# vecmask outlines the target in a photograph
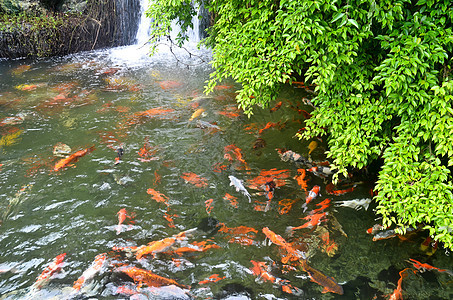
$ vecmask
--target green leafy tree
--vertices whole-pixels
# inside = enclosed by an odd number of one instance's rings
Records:
[[[337,171],[334,180],[347,173],[348,168],[364,168],[374,161],[382,161],[376,187],[377,213],[383,216],[383,225],[403,227],[423,225],[434,238],[444,243],[447,248],[453,249],[453,187],[451,169],[453,162],[453,84],[451,75],[453,48],[453,3],[449,0],[380,0],[351,0],[347,1],[302,0],[212,0],[206,4],[215,20],[209,30],[209,37],[203,42],[213,48],[212,65],[214,69],[207,87],[209,93],[220,80],[231,77],[243,85],[236,100],[248,115],[255,105],[265,106],[275,99],[282,84],[292,83],[298,75],[315,86],[316,95],[312,101],[316,106],[312,118],[307,120],[301,138],[309,138],[327,135],[329,149],[327,153]],[[194,11],[189,1],[181,0],[163,1],[154,1],[147,13],[154,19],[155,40],[168,33],[172,20],[178,19],[183,29],[189,28]]]

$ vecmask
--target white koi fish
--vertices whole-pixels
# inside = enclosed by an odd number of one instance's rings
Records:
[[[363,199],[356,199],[344,201],[336,201],[335,204],[337,206],[349,207],[354,209],[359,210],[362,208],[363,208],[366,210],[368,210],[369,204],[371,203],[372,199],[370,198],[365,198]]]
[[[237,178],[231,175],[227,177],[230,179],[230,186],[234,186],[239,193],[239,191],[241,192],[246,196],[248,197],[249,201],[250,204],[251,202],[250,193],[247,191],[242,182],[242,180],[240,180]]]

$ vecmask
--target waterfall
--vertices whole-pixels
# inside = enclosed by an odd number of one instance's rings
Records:
[[[118,63],[126,63],[130,66],[136,64],[138,65],[144,61],[149,59],[148,55],[150,46],[147,43],[150,37],[150,30],[151,20],[146,17],[146,11],[151,0],[115,0],[120,2],[123,1],[125,7],[135,1],[139,1],[140,8],[136,8],[137,13],[135,18],[133,19],[133,13],[124,19],[124,22],[130,22],[132,20],[137,20],[137,29],[135,37],[127,47],[119,47],[111,49],[110,57]],[[205,35],[205,31],[209,23],[209,16],[207,10],[202,7],[198,9],[198,15],[193,17],[193,29],[189,29],[187,33],[189,40],[184,46],[192,51],[196,52],[196,45]],[[168,46],[163,45],[158,47],[158,53],[168,56],[169,50]],[[180,29],[176,22],[172,22],[172,38],[178,33]],[[173,49],[173,53],[178,52],[178,50]],[[188,53],[186,52],[181,55],[185,55]]]

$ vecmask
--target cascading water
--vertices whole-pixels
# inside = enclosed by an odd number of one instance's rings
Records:
[[[129,67],[134,65],[139,66],[145,62],[150,60],[149,53],[149,46],[148,42],[150,37],[150,27],[151,21],[146,15],[146,10],[150,4],[150,0],[140,0],[140,14],[137,32],[134,44],[128,46],[115,48],[111,49],[110,56],[113,61],[118,64],[127,64]],[[199,13],[192,19],[193,29],[189,29],[187,33],[189,40],[185,43],[184,47],[189,50],[192,54],[196,53],[198,55],[202,54],[204,56],[208,55],[209,50],[205,49],[198,50],[196,46],[200,39],[205,37],[205,32],[209,22],[208,14],[206,9],[202,7],[197,9]],[[176,55],[178,62],[185,57],[191,57],[185,50],[179,49],[173,45],[172,49],[170,50],[171,43],[168,41],[163,41],[162,45],[159,45],[158,52],[154,57],[159,56],[164,56],[167,60],[169,55]],[[171,36],[174,41],[174,38],[180,30],[179,25],[175,22],[173,22]]]

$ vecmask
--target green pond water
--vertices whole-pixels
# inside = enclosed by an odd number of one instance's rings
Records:
[[[301,88],[284,87],[275,104],[268,108],[256,108],[250,119],[235,107],[235,91],[241,87],[232,81],[225,82],[209,96],[203,95],[203,88],[211,71],[209,64],[183,55],[179,58],[192,66],[188,68],[168,53],[129,61],[125,58],[132,49],[127,47],[42,60],[0,61],[0,221],[0,299],[388,299],[396,287],[400,271],[413,266],[407,260],[411,258],[444,269],[453,269],[451,254],[441,247],[431,256],[419,248],[428,234],[422,231],[401,239],[397,237],[374,242],[366,230],[379,222],[373,212],[376,203],[371,202],[368,210],[339,206],[337,202],[370,198],[371,184],[363,174],[348,180],[357,185],[352,192],[337,196],[328,194],[325,186],[331,182],[307,171],[305,178],[308,190],[319,184],[321,195],[303,208],[307,194],[294,178],[308,166],[282,160],[276,149],[286,149],[308,157],[310,141],[301,141],[293,136],[304,124],[304,112],[313,110],[301,100],[311,95]],[[453,277],[445,272],[428,271],[424,273],[408,271],[401,285],[403,299],[453,299]],[[335,280],[344,289],[344,294],[323,293],[323,285],[312,281],[296,262],[292,270],[280,262],[286,253],[279,245],[269,243],[262,231],[265,226],[306,254],[310,266]],[[138,286],[124,271],[130,265],[176,281],[191,288]],[[117,247],[140,246],[188,231],[187,237],[155,255],[146,255],[140,260]],[[71,148],[68,154],[94,146],[94,150],[56,172],[55,165],[63,158],[54,156],[54,146],[64,144]],[[252,189],[261,171],[282,170],[283,178],[273,175],[277,186],[269,204],[262,188]],[[106,253],[107,261],[83,285],[80,291],[74,291],[73,284],[101,253]],[[35,281],[58,254],[66,253],[61,270],[56,271],[41,288],[34,287]],[[253,261],[267,263],[270,274],[282,280],[274,283],[252,273]],[[177,254],[168,252],[184,246],[193,246],[195,241],[217,246],[205,251]],[[290,232],[287,227],[304,225],[315,209],[326,214],[319,224]],[[231,185],[229,175],[241,179],[251,195],[251,202]],[[314,162],[324,161],[325,143],[315,139],[317,146],[310,155]],[[205,186],[198,187],[182,178],[187,173],[193,173],[203,178]],[[119,227],[118,212],[124,207],[127,216]],[[283,202],[294,204],[288,213],[282,213]],[[120,163],[115,165],[118,147],[124,150]],[[159,192],[166,202],[157,202],[151,191]],[[254,228],[248,234],[239,232],[240,225]],[[282,291],[287,279],[294,294]],[[202,283],[215,273],[221,280]],[[226,193],[236,198],[237,205],[225,198]],[[317,204],[327,199],[332,200],[326,208]],[[280,100],[282,104],[279,109],[271,110]],[[209,61],[207,52],[201,54]]]

